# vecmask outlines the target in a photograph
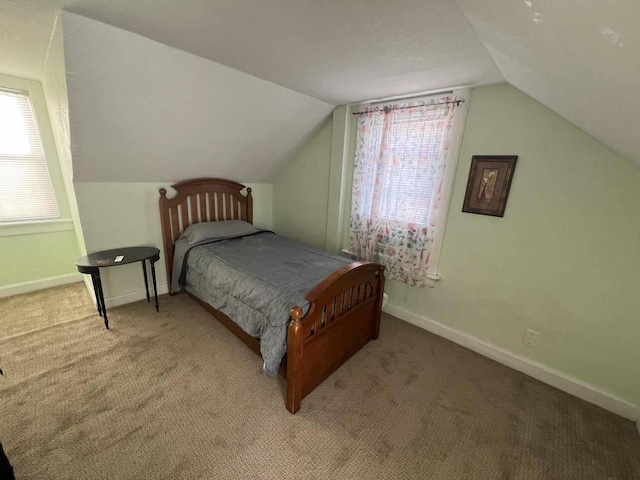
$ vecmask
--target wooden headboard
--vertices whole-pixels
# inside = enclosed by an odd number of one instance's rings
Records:
[[[239,183],[228,180],[213,178],[201,178],[182,181],[171,186],[178,194],[169,200],[166,195],[168,191],[164,188],[159,189],[160,197],[159,203],[166,268],[169,287],[171,285],[174,249],[174,244],[180,235],[189,225],[202,222],[233,220],[242,220],[253,224],[253,207],[252,190]],[[240,193],[246,188],[246,195]]]

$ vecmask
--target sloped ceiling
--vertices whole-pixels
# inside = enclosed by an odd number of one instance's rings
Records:
[[[6,72],[36,78],[40,75],[57,8],[61,8],[129,31],[231,67],[335,105],[377,98],[466,85],[478,85],[503,81],[502,77],[466,19],[451,0],[352,0],[341,2],[320,2],[316,0],[70,0],[0,0],[0,22],[3,38],[11,41],[0,45],[0,68]]]
[[[456,0],[507,81],[587,132],[625,157],[640,165],[640,12],[640,3],[636,0],[600,0],[587,2],[578,0]]]
[[[71,11],[122,28],[251,74],[336,105],[369,99],[453,86],[486,84],[503,80],[493,62],[464,17],[457,9],[454,2],[439,0],[352,0],[346,1],[288,0],[197,0],[193,1],[143,0],[112,0],[108,2],[92,0],[65,0],[64,5]]]
[[[40,80],[56,17],[57,3],[46,0],[32,0],[28,1],[14,0],[0,0],[0,73],[31,79]]]
[[[49,39],[46,24],[52,25],[58,7],[110,24],[236,69],[331,104],[339,104],[463,85],[480,85],[505,79],[640,166],[640,133],[636,116],[640,109],[640,92],[636,84],[640,68],[640,3],[636,0],[429,0],[353,0],[341,2],[319,2],[315,0],[109,0],[0,0],[0,23],[2,39],[0,46],[0,71],[38,79]]]
[[[175,49],[126,31],[72,13],[63,13],[63,25],[74,180],[128,182],[183,180],[190,177],[212,176],[255,182],[270,181],[275,165],[288,157],[307,140],[333,109],[332,105],[191,54]]]

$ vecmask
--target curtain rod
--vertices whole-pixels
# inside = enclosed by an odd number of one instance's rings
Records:
[[[444,105],[455,104],[457,107],[466,102],[463,98],[459,100],[449,101],[429,104],[421,105],[416,105],[397,107],[385,107],[381,110],[395,110],[411,108],[427,107],[431,106],[440,105]],[[352,112],[352,115],[357,115],[369,113],[373,110],[363,110],[365,111]]]
[[[377,99],[375,99],[359,102],[361,104],[381,104],[388,103],[393,101],[406,100],[421,99],[429,97],[435,97],[454,93],[454,89],[450,89],[445,91],[425,91],[412,93],[408,94],[400,95]]]

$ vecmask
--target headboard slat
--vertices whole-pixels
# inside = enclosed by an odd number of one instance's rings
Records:
[[[229,193],[225,193],[224,196],[226,218],[228,219],[232,219],[231,206],[231,196]]]
[[[206,206],[206,194],[204,191],[203,193],[199,193],[198,195],[200,202],[200,221],[202,222],[206,222],[208,221],[207,217]]]
[[[174,208],[170,209],[171,214],[172,234],[172,241],[175,242],[175,240],[179,237],[180,233],[179,229],[178,212],[177,208]]]
[[[199,219],[197,207],[197,197],[195,194],[189,196],[190,210],[191,215],[190,220],[190,224],[199,223]]]
[[[223,193],[220,192],[216,192],[217,211],[217,215],[216,220],[219,221],[223,219],[224,218],[223,209]]]
[[[208,221],[220,221],[238,219],[253,223],[253,203],[251,189],[239,183],[223,179],[209,178],[203,178],[179,182],[171,187],[177,191],[176,197],[170,199],[166,197],[167,192],[165,188],[160,189],[160,198],[159,203],[167,277],[171,285],[173,265],[174,243],[179,237],[182,231],[192,224]],[[246,188],[246,196],[241,192]]]
[[[185,230],[189,225],[189,222],[188,203],[186,198],[185,201],[180,204],[179,207],[181,219],[181,232]]]
[[[209,221],[215,221],[216,217],[215,204],[215,196],[214,192],[207,192],[208,201],[209,207]]]

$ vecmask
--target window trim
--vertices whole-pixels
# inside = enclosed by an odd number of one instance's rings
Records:
[[[72,219],[55,219],[51,220],[32,221],[0,223],[0,237],[11,236],[25,235],[74,230],[74,227]]]
[[[11,222],[0,223],[0,237],[6,236],[45,233],[73,229],[73,223],[71,217],[67,194],[58,157],[43,90],[41,84],[37,81],[0,74],[0,89],[12,90],[25,93],[30,100],[45,156],[48,171],[52,183],[59,212],[59,217],[55,219]]]
[[[427,275],[429,282],[428,286],[433,287],[442,278],[438,272],[442,248],[444,241],[453,191],[454,182],[461,150],[466,121],[470,103],[470,88],[453,89],[453,95],[465,102],[459,106],[461,115],[458,121],[454,123],[450,136],[457,140],[451,143],[449,153],[451,163],[445,175],[443,182],[447,195],[443,196],[441,205],[442,219],[442,227],[439,233],[434,239],[431,255],[431,259]]]

